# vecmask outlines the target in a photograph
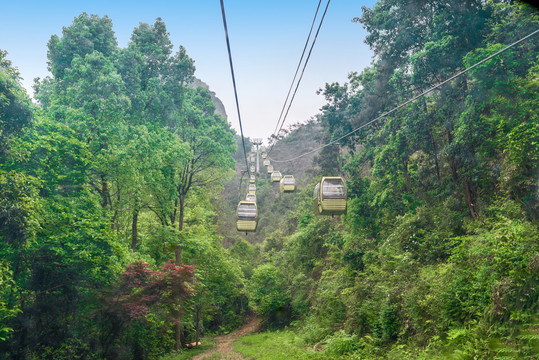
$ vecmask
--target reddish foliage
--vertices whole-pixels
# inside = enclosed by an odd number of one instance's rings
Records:
[[[182,299],[186,298],[194,294],[192,287],[195,279],[194,270],[193,266],[185,265],[179,266],[174,264],[173,259],[161,266],[159,270],[155,271],[151,269],[149,264],[139,261],[129,264],[120,279],[119,294],[110,298],[119,303],[125,315],[131,320],[143,317],[147,315],[151,306],[170,305],[176,304]]]

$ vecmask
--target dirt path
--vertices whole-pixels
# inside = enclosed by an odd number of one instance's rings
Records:
[[[232,346],[232,342],[238,338],[254,332],[258,329],[260,324],[260,319],[254,318],[238,330],[226,335],[219,336],[215,338],[217,344],[215,348],[205,353],[193,357],[193,360],[202,360],[207,358],[215,354],[222,355],[218,359],[227,360],[236,360],[247,359],[240,354],[234,351]]]

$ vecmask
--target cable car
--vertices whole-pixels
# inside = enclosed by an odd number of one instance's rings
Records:
[[[255,167],[253,164],[250,168],[250,172],[253,173],[255,173]]]
[[[251,173],[249,182],[251,183],[255,183],[255,181],[256,179],[254,174],[252,174]]]
[[[267,157],[267,153],[263,152],[261,155],[263,159],[266,159]]]
[[[238,231],[252,232],[256,231],[258,218],[257,207],[255,202],[247,201],[240,201],[237,207],[236,218],[236,226]]]
[[[268,165],[267,167],[267,171],[270,175],[273,171],[273,167],[272,165]]]
[[[269,166],[270,165],[270,161],[271,160],[267,159],[266,160],[265,159],[263,163],[264,165],[265,166]]]
[[[279,182],[281,180],[282,176],[282,174],[278,171],[273,171],[271,174],[271,182]]]
[[[254,184],[249,184],[248,188],[248,192],[251,193],[255,193],[256,191],[256,185]]]
[[[293,175],[285,175],[280,181],[280,191],[281,193],[286,192],[294,192],[295,190],[295,180]]]
[[[314,214],[327,215],[338,215],[346,213],[347,207],[346,198],[347,200],[346,188],[342,177],[323,177],[321,181],[315,186],[313,197]]]
[[[246,195],[246,197],[245,201],[254,202],[256,202],[256,194],[250,193]]]

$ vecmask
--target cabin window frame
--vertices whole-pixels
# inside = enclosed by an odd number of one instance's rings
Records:
[[[345,185],[342,179],[324,179],[324,180],[320,187],[321,198],[324,200],[326,199],[337,200],[342,200],[346,199],[346,190]],[[330,183],[332,182],[338,182],[340,183],[338,187],[342,189],[342,193],[338,195],[328,195],[324,193],[324,189],[328,187],[324,186],[326,183]],[[338,186],[334,185],[330,187],[334,188]]]

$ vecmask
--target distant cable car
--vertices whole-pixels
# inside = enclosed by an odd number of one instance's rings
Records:
[[[263,152],[261,155],[263,159],[266,159],[267,157],[267,153]]]
[[[280,181],[280,191],[281,193],[286,192],[294,192],[295,190],[295,180],[293,175],[285,175]]]
[[[271,174],[271,182],[279,182],[281,180],[282,176],[282,174],[278,171],[273,171]]]
[[[255,193],[256,191],[256,185],[254,184],[249,184],[248,188],[248,192],[251,193]]]
[[[256,170],[254,165],[253,164],[250,168],[250,172],[253,173],[255,173],[255,169]]]
[[[267,171],[270,175],[273,171],[273,167],[272,165],[268,165],[267,167]]]
[[[251,202],[256,202],[256,194],[255,194],[250,193],[246,195],[246,199],[244,200]]]
[[[338,215],[346,213],[347,207],[346,201],[347,197],[344,181],[342,177],[323,177],[321,181],[316,185],[313,196],[313,205],[315,214],[326,215]]]
[[[265,166],[269,166],[270,165],[270,161],[271,160],[267,159],[266,160],[265,159],[263,163],[264,165]]]
[[[252,174],[251,173],[249,182],[251,183],[255,183],[255,181],[256,179],[254,174]]]
[[[238,231],[252,232],[256,231],[258,218],[257,207],[255,202],[245,201],[240,201],[237,207],[236,218],[236,226]]]

